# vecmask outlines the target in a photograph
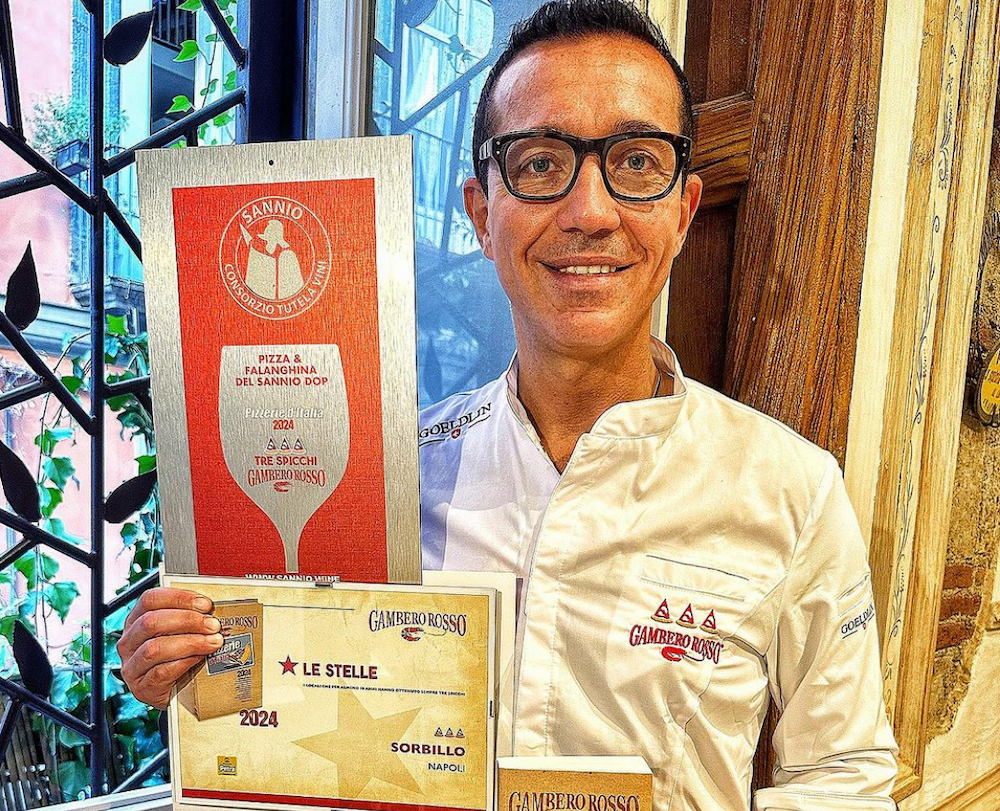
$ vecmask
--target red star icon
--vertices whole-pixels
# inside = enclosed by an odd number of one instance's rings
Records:
[[[291,660],[289,656],[286,655],[286,661],[278,663],[283,667],[282,674],[289,673],[295,674],[295,668],[298,663]]]

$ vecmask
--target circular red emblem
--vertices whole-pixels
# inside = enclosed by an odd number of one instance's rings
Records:
[[[318,301],[327,285],[331,270],[331,249],[328,235],[319,219],[302,203],[288,197],[268,196],[247,203],[236,212],[224,230],[220,246],[220,270],[224,286],[242,308],[254,315],[267,320],[282,320],[296,317]]]
[[[451,438],[456,439],[462,434],[462,430],[459,426],[451,431]]]

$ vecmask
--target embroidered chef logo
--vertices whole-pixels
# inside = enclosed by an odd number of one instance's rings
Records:
[[[246,204],[235,213],[224,230],[220,246],[220,268],[223,284],[238,304],[249,313],[266,320],[285,320],[299,315],[319,300],[329,280],[331,261],[331,249],[327,232],[316,215],[300,202],[287,197],[267,196]]]
[[[875,610],[873,604],[869,604],[869,606],[860,613],[842,624],[841,629],[842,639],[845,639],[857,632],[866,630],[868,624],[875,618]]]
[[[719,637],[714,609],[709,610],[699,623],[692,606],[689,602],[675,621],[671,613],[668,601],[664,599],[649,618],[659,625],[634,624],[629,633],[629,644],[634,647],[650,645],[660,646],[660,652],[663,658],[672,662],[678,662],[684,659],[695,662],[710,660],[717,664],[724,645],[722,641],[711,637]]]
[[[419,431],[418,438],[418,446],[420,446],[451,439],[457,439],[470,428],[488,419],[491,415],[491,403],[486,403],[474,410],[467,412],[456,418],[444,420],[435,424],[426,426]]]

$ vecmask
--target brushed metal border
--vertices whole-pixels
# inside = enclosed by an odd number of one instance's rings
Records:
[[[376,253],[386,507],[388,580],[394,583],[420,583],[419,508],[419,468],[416,439],[417,407],[412,136],[386,137],[138,151],[137,156],[140,215],[142,228],[152,381],[156,412],[156,435],[165,543],[165,567],[172,574],[198,574],[183,375],[183,350],[181,345],[172,192],[175,188],[374,178],[375,191]]]

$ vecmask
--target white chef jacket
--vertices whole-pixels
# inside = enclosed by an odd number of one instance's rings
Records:
[[[835,458],[778,422],[685,377],[670,349],[654,340],[654,360],[660,371],[675,378],[672,396],[614,405],[581,437],[562,475],[554,468],[516,395],[516,368],[476,391],[454,395],[420,415],[422,540],[425,568],[514,572],[523,578],[518,610],[518,679],[513,710],[515,755],[643,755],[654,773],[654,811],[748,811],[753,754],[771,694],[782,712],[773,740],[778,760],[774,788],[756,792],[757,811],[866,811],[896,808],[889,795],[896,773],[896,746],[884,707],[870,575],[864,543]]]

